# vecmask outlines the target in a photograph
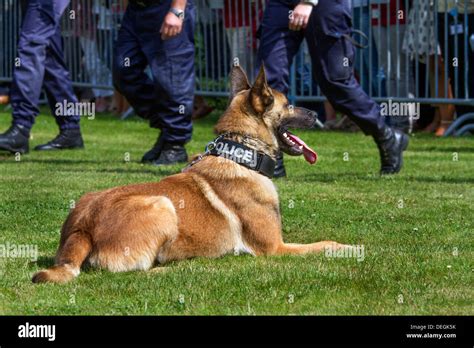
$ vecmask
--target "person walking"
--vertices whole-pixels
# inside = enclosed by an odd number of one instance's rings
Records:
[[[311,57],[314,76],[324,94],[335,109],[349,116],[362,130],[365,134],[373,137],[379,149],[382,175],[398,173],[403,165],[403,151],[408,147],[409,137],[402,132],[387,126],[381,114],[379,105],[366,94],[355,78],[353,69],[354,53],[352,34],[351,0],[308,0],[304,1],[294,0],[269,0],[261,27],[260,46],[258,52],[258,60],[264,64],[267,74],[267,79],[270,86],[286,94],[289,88],[289,72],[294,57],[304,39],[306,39]],[[285,176],[285,169],[281,157],[275,170],[276,176]]]
[[[155,145],[142,157],[142,162],[159,166],[173,164],[187,161],[187,154],[184,146],[192,137],[192,119],[195,77],[194,68],[194,36],[195,8],[192,1],[180,0],[130,0],[123,19],[115,48],[113,70],[114,86],[128,101],[138,115],[143,118],[149,120],[150,127],[160,129],[160,133]],[[148,66],[150,75],[144,71]]]
[[[57,105],[74,105],[78,101],[74,93],[71,80],[64,59],[60,23],[60,19],[70,0],[27,0],[25,5],[22,25],[18,44],[17,55],[10,95],[12,110],[12,125],[6,132],[0,135],[0,149],[14,153],[27,153],[29,149],[29,141],[31,129],[39,112],[38,105],[42,87],[45,89],[49,105],[59,127],[59,135],[48,143],[36,146],[34,150],[55,150],[84,148],[80,127],[80,115],[68,112],[64,112],[63,108],[59,109]]]

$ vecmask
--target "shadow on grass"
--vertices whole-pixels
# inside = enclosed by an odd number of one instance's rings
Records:
[[[52,267],[54,264],[54,257],[50,256],[40,256],[36,262],[35,263],[38,267],[42,269]]]
[[[396,180],[399,181],[405,181],[425,183],[437,183],[460,184],[474,184],[474,178],[468,177],[461,178],[457,177],[453,178],[445,177],[435,178],[437,177],[419,176],[402,176],[398,178],[396,175],[382,177],[378,175],[357,174],[345,173],[320,173],[318,174],[313,174],[297,175],[291,178],[299,182],[304,182],[313,183],[317,182],[324,183],[332,183],[336,181],[357,181],[376,182],[378,181],[382,184],[388,181]]]
[[[450,147],[452,146],[447,147],[435,146],[431,146],[429,147],[417,147],[413,150],[411,151],[416,152],[453,152],[470,153],[474,153],[474,146]]]
[[[44,159],[32,158],[28,158],[26,159],[22,159],[22,162],[27,163],[25,162],[45,164],[43,163],[54,164],[58,165],[61,164],[71,165],[80,164],[95,164],[97,165],[105,163],[117,163],[117,161],[115,160],[93,160],[71,159]],[[14,161],[16,162],[5,162],[8,163],[13,163],[18,164],[18,162]]]
[[[117,163],[118,161],[88,160],[60,159],[29,159],[27,160],[23,160],[23,164],[28,162],[57,165],[69,165],[75,169],[67,170],[61,169],[61,171],[80,172],[97,172],[121,174],[151,174],[165,176],[176,174],[180,172],[185,165],[182,165],[175,169],[160,167],[154,167],[150,165],[143,169],[119,168],[103,168],[99,169],[83,168],[78,168],[74,165],[94,164],[95,165]],[[0,162],[2,164],[13,164],[18,165],[18,162],[14,161],[8,161],[6,162]],[[130,162],[133,164],[141,164],[138,162]]]
[[[316,174],[308,174],[291,176],[292,181],[301,182],[308,182],[312,183],[316,182],[329,183],[333,183],[334,181],[345,180],[355,180],[360,181],[358,180],[367,181],[379,181],[382,179],[377,175],[360,174],[348,173],[318,173]]]
[[[93,160],[89,160],[67,159],[47,159],[29,158],[31,157],[24,158],[20,161],[15,161],[15,156],[14,154],[3,156],[0,153],[0,159],[12,159],[12,161],[1,162],[7,164],[14,164],[18,166],[19,162],[24,163],[35,163],[44,164],[44,163],[60,165],[61,164],[73,165],[78,164],[96,164],[111,163],[115,163],[118,161]]]
[[[112,168],[108,169],[104,169],[96,170],[96,172],[110,173],[121,174],[151,174],[163,176],[168,176],[180,173],[181,172],[181,168],[177,169],[178,170],[162,169],[158,169],[154,170],[148,169],[131,169],[115,168]]]
[[[459,184],[474,184],[474,178],[449,178],[443,177],[439,178],[431,177],[409,177],[408,180],[411,181],[426,183],[438,183]]]

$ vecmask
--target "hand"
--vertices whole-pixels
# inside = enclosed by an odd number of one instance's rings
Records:
[[[171,38],[177,35],[181,32],[183,23],[183,19],[179,18],[174,14],[170,12],[165,16],[165,17],[162,25],[160,31],[162,40],[166,40]]]
[[[291,30],[298,31],[306,28],[307,25],[311,14],[313,9],[313,5],[311,4],[303,3],[299,3],[294,9],[291,17],[289,23],[289,29]]]

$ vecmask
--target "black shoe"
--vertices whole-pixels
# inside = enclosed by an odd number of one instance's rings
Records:
[[[273,177],[276,178],[286,177],[286,170],[284,164],[283,158],[283,154],[281,153],[280,152],[276,159],[276,163]]]
[[[165,143],[158,158],[151,163],[158,166],[163,165],[170,165],[180,163],[187,162],[188,158],[187,153],[183,145],[171,144],[167,144]]]
[[[380,136],[374,136],[375,141],[379,149],[381,160],[381,168],[380,175],[394,174],[399,172],[403,165],[403,152],[407,149],[409,141],[409,137],[401,131],[388,127],[386,127]]]
[[[160,135],[155,143],[151,149],[144,154],[141,160],[142,163],[149,163],[154,161],[158,159],[162,150],[164,144],[164,140],[161,134]]]
[[[8,151],[12,153],[19,153],[23,154],[29,152],[29,131],[26,127],[22,125],[18,125],[14,124],[4,133],[0,135],[0,150],[4,150]]]
[[[74,149],[80,149],[84,147],[84,145],[80,130],[81,129],[67,129],[60,131],[59,135],[49,142],[45,144],[39,145],[33,149],[37,151],[51,150]]]

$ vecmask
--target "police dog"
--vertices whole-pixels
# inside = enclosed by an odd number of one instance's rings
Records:
[[[49,282],[62,283],[67,282],[79,275],[81,265],[87,260],[91,265],[115,272],[150,269],[156,264],[196,257],[216,258],[229,253],[249,253],[256,256],[317,253],[329,248],[337,249],[349,247],[332,241],[325,241],[309,244],[283,243],[278,194],[270,178],[275,165],[275,158],[280,150],[292,156],[303,155],[308,162],[314,163],[317,155],[301,139],[289,132],[287,128],[309,128],[314,126],[317,114],[302,108],[289,106],[287,98],[281,93],[268,87],[263,66],[254,84],[250,86],[244,71],[239,67],[233,67],[231,74],[231,91],[228,107],[214,128],[227,149],[233,143],[246,157],[249,149],[261,163],[266,162],[266,168],[250,165],[224,155],[218,156],[209,151],[195,160],[181,173],[167,177],[159,182],[139,184],[112,188],[104,191],[85,194],[70,213],[62,227],[60,242],[54,266],[36,273],[31,280],[36,283]]]

